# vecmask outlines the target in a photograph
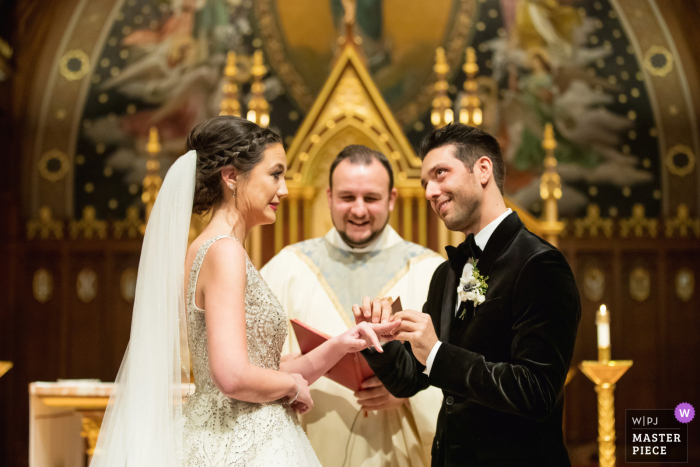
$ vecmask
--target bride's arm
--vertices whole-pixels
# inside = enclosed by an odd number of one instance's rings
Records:
[[[205,308],[210,372],[212,380],[218,389],[228,397],[250,402],[264,402],[276,400],[287,396],[293,399],[297,393],[297,381],[308,388],[305,381],[299,381],[299,377],[294,378],[284,372],[260,368],[250,363],[248,358],[245,313],[246,260],[243,248],[234,240],[222,239],[211,246],[202,265],[197,285],[204,294],[204,303],[198,305]]]
[[[372,343],[379,352],[383,352],[376,334],[383,334],[398,326],[397,322],[380,324],[360,323],[342,334],[330,339],[310,352],[300,357],[280,363],[280,371],[301,374],[310,385],[325,374],[348,352],[355,352],[366,349]]]

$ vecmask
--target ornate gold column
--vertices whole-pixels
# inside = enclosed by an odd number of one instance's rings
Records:
[[[413,195],[412,190],[408,189],[401,190],[401,194],[403,209],[403,236],[404,240],[409,241],[413,241]]]
[[[240,117],[241,115],[241,108],[240,103],[238,100],[238,87],[235,79],[236,71],[236,55],[234,51],[229,51],[227,57],[227,61],[224,72],[226,82],[223,86],[224,99],[220,103],[220,115],[228,115]]]
[[[313,201],[315,194],[315,190],[313,186],[303,187],[303,193],[304,211],[303,215],[304,221],[304,240],[312,238],[312,221]]]
[[[418,243],[423,246],[427,248],[428,242],[428,229],[427,212],[428,208],[426,200],[422,195],[422,189],[419,189],[415,196],[417,204],[418,210],[418,224],[419,228],[418,235]]]
[[[438,253],[443,256],[446,257],[445,247],[450,244],[450,232],[447,228],[442,220],[438,219],[437,225],[438,227],[437,231],[438,243]]]
[[[290,190],[288,198],[289,208],[289,244],[296,244],[299,240],[298,236],[299,228],[299,208],[300,194],[299,190]]]
[[[276,221],[274,225],[274,248],[275,254],[279,253],[284,246],[284,212],[285,208],[286,200],[283,199],[280,203],[278,207],[277,216]]]
[[[161,150],[161,146],[159,140],[158,131],[156,127],[150,127],[149,140],[146,147],[148,153],[147,170],[147,174],[143,182],[143,187],[142,200],[145,205],[145,222],[147,223],[154,205],[157,196],[163,180],[160,176],[160,164],[158,160],[158,156]]]
[[[557,248],[559,235],[563,229],[563,223],[558,220],[558,200],[561,199],[562,191],[560,177],[556,171],[557,161],[554,155],[554,150],[557,146],[553,131],[553,127],[551,123],[546,123],[542,146],[546,152],[544,163],[544,172],[541,178],[540,191],[540,195],[543,200],[543,216],[541,224],[545,240]]]
[[[250,233],[250,253],[251,259],[256,267],[260,267],[262,260],[262,235],[261,226],[258,225],[253,228]]]
[[[389,224],[398,232],[399,228],[399,218],[398,214],[399,210],[399,205],[401,200],[400,195],[396,198],[396,202],[393,211],[390,212],[389,220]]]

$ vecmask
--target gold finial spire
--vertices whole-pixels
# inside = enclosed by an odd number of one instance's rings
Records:
[[[562,196],[562,189],[560,177],[556,171],[557,161],[554,155],[554,151],[557,145],[552,124],[547,122],[544,131],[544,136],[542,145],[546,153],[544,161],[544,172],[541,178],[540,189],[540,195],[544,202],[543,225],[546,240],[553,245],[557,246],[559,234],[563,228],[562,223],[558,221],[558,201]]]
[[[463,69],[466,74],[466,78],[464,84],[464,89],[465,93],[461,100],[460,104],[459,121],[464,124],[479,127],[482,123],[483,119],[480,100],[477,95],[478,86],[476,80],[476,75],[478,72],[479,68],[476,62],[476,55],[474,47],[468,47],[466,53],[466,60]]]
[[[224,71],[226,82],[223,86],[224,99],[222,101],[220,105],[220,115],[224,115],[241,116],[241,107],[238,98],[238,87],[235,78],[237,69],[236,66],[236,55],[234,51],[229,51],[227,57],[227,62]]]
[[[435,96],[432,102],[431,122],[435,128],[440,128],[454,121],[454,116],[452,108],[452,102],[448,95],[448,90],[449,86],[445,77],[449,71],[449,67],[446,62],[444,49],[441,47],[436,48],[436,60],[433,68],[436,74],[437,78],[434,88],[435,92]]]
[[[357,48],[362,42],[362,38],[359,36],[355,36],[354,27],[356,20],[357,0],[341,0],[344,10],[343,23],[345,30],[345,35],[338,38],[339,51],[348,46]]]
[[[253,65],[251,69],[253,77],[253,83],[251,87],[252,97],[248,105],[249,109],[247,115],[247,119],[263,127],[268,127],[270,121],[269,116],[269,105],[264,96],[264,92],[265,86],[262,80],[267,71],[264,62],[263,54],[262,50],[256,50],[253,59]]]
[[[160,176],[160,164],[158,158],[161,148],[159,141],[158,131],[156,127],[151,127],[149,133],[149,141],[145,147],[148,153],[147,170],[147,174],[143,182],[142,200],[146,207],[146,221],[147,223],[160,188],[162,184],[162,179]]]

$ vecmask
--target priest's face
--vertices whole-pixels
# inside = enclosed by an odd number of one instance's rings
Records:
[[[426,194],[426,198],[430,201],[432,208],[443,221],[449,230],[464,232],[479,224],[481,206],[484,193],[480,180],[483,176],[479,165],[482,158],[474,165],[471,172],[461,160],[457,159],[454,154],[455,149],[453,145],[447,145],[431,150],[424,158],[421,171],[421,182]]]
[[[380,235],[388,222],[390,213],[393,209],[397,193],[396,189],[389,190],[389,176],[383,165],[374,158],[370,165],[353,164],[347,159],[338,164],[333,174],[333,182],[327,193],[332,220],[342,239],[351,247],[358,248],[368,245]]]

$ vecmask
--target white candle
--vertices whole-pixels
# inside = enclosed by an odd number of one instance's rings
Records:
[[[610,318],[609,313],[605,305],[603,304],[598,311],[596,315],[597,334],[598,346],[600,348],[609,348],[611,344],[610,343]]]

